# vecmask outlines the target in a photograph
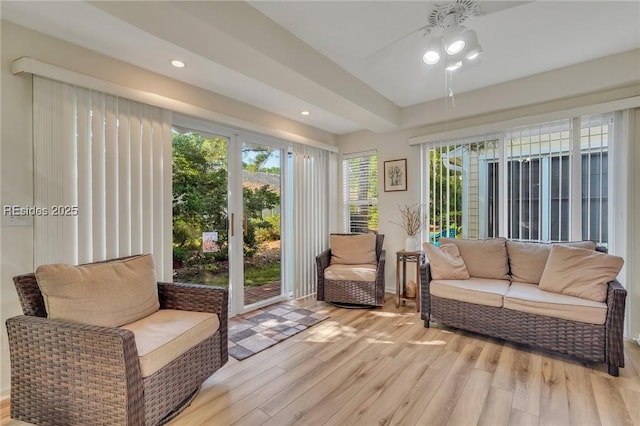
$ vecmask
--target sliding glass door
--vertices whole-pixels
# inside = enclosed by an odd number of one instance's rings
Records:
[[[272,146],[243,141],[242,146],[242,174],[243,216],[242,224],[244,251],[243,286],[244,308],[268,301],[283,296],[282,279],[281,210],[283,150]]]
[[[225,287],[229,286],[230,266],[230,236],[228,230],[229,219],[228,210],[229,178],[228,159],[229,137],[189,130],[180,132],[174,131],[172,151],[173,151],[173,261],[174,281],[179,282],[198,283]]]
[[[286,147],[275,142],[213,129],[204,130],[194,125],[187,127],[175,127],[173,142],[173,245],[174,281],[229,287],[231,313],[240,313],[284,299],[285,293],[283,260],[284,232],[282,213],[285,197]]]

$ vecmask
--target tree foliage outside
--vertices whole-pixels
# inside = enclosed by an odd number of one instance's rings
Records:
[[[437,149],[432,149],[430,153],[430,186],[431,186],[429,206],[429,213],[431,217],[431,223],[443,228],[456,229],[457,234],[461,234],[462,220],[462,173],[458,171],[448,170],[443,163],[441,152]],[[453,160],[459,162],[458,166],[462,166],[462,158],[458,158]]]
[[[185,134],[174,134],[173,141],[173,205],[174,261],[188,265],[197,264],[207,259],[228,260],[227,211],[227,189],[228,185],[227,158],[227,141],[221,138],[207,139],[193,132]],[[219,234],[219,243],[220,251],[216,253],[202,253],[202,231],[217,230]]]
[[[214,272],[219,272],[228,269],[229,248],[228,241],[228,190],[227,141],[222,138],[205,138],[196,133],[174,134],[173,141],[173,249],[174,267],[189,267]],[[252,187],[243,187],[244,210],[248,220],[244,223],[243,249],[245,257],[251,258],[256,252],[260,243],[276,238],[275,215],[265,220],[262,216],[264,210],[272,210],[280,205],[280,194],[267,185]],[[264,164],[271,154],[266,150],[257,150],[250,161],[243,164],[243,169],[253,172],[264,172]],[[212,253],[202,253],[202,232],[217,231],[219,251]],[[279,215],[277,215],[277,239],[279,239]],[[279,174],[279,168],[272,168],[267,171]],[[267,228],[272,232],[264,232]]]

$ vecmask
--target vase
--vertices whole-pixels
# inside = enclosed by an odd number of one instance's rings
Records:
[[[417,238],[414,236],[408,236],[405,241],[405,251],[415,251],[417,250],[418,242]]]
[[[407,294],[405,294],[407,298],[414,298],[416,297],[417,283],[412,280],[411,280],[406,284],[405,293]]]

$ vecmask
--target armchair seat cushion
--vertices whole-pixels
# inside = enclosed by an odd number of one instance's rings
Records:
[[[601,325],[606,322],[607,304],[564,294],[555,293],[543,290],[536,284],[517,283],[513,282],[504,299],[504,307],[513,310],[545,316],[570,320],[593,324]]]
[[[435,296],[475,304],[488,306],[499,307],[503,307],[503,297],[508,291],[510,282],[507,280],[502,280],[472,277],[466,280],[432,280],[430,286],[430,293]]]
[[[150,376],[175,359],[210,336],[217,332],[220,326],[218,315],[211,313],[174,310],[170,309],[161,309],[146,317],[121,327],[134,333],[140,364],[141,372],[143,377]]]
[[[324,270],[324,278],[329,280],[338,281],[361,281],[372,282],[376,281],[377,265],[373,264],[358,264],[354,265],[336,264],[332,264]]]

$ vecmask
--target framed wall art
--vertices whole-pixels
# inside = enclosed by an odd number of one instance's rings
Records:
[[[407,159],[399,159],[397,160],[384,161],[384,192],[399,191],[407,191]]]

